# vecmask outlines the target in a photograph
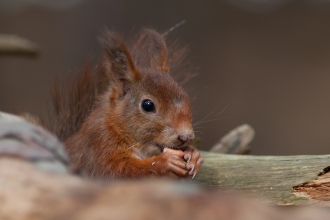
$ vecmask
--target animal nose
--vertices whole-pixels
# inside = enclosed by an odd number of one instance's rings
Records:
[[[178,138],[182,143],[186,143],[190,141],[194,138],[194,134],[180,134],[178,137]]]

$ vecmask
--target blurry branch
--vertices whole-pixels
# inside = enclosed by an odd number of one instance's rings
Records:
[[[0,56],[7,55],[17,55],[32,56],[36,56],[38,53],[36,44],[28,40],[19,37],[14,35],[0,34]]]
[[[228,154],[246,154],[250,152],[250,148],[249,145],[252,141],[254,139],[255,133],[254,129],[249,125],[245,124],[244,124],[240,126],[239,126],[231,131],[226,135],[220,139],[220,141],[213,146],[210,150],[210,152]]]

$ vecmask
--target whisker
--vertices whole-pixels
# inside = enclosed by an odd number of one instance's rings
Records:
[[[151,141],[152,141],[152,138],[150,138],[150,140],[145,140],[146,144],[145,142],[140,148],[137,149],[140,150],[146,146],[147,146],[147,144]],[[142,141],[137,144],[144,142]],[[150,134],[151,134],[151,132],[147,133]],[[135,143],[135,145],[136,145],[136,144]]]
[[[214,116],[217,116],[224,112],[228,107],[228,104],[226,107],[225,106],[223,110],[222,110],[216,115]]]
[[[192,97],[190,99],[193,104],[195,102],[196,98],[200,97],[204,97],[209,93],[203,93],[206,92],[210,92],[207,90],[211,87],[221,85],[219,84],[213,84],[215,85],[208,86],[192,95]]]
[[[207,122],[216,121],[222,119],[229,118],[227,117],[219,117],[221,118],[217,118],[206,120],[205,121],[198,123],[200,124],[196,124],[199,125]]]
[[[219,84],[214,84],[207,86],[204,88],[198,91],[193,95],[194,97],[192,98],[196,98],[199,93],[203,92],[208,89],[212,87],[221,85],[221,83],[217,83]]]
[[[195,129],[204,128],[206,127],[202,127],[198,126],[200,127],[192,127]]]
[[[193,126],[199,125],[207,121],[209,121],[213,119],[207,120],[206,121],[207,117],[208,117],[213,114],[213,113],[218,106],[212,111],[212,112],[202,119],[194,123],[193,122]],[[218,113],[212,117],[215,117],[219,115],[225,111],[228,107],[228,105]]]
[[[144,141],[139,141],[141,142],[138,142],[134,144],[130,147],[126,150],[128,150],[131,149],[137,145],[138,145]],[[143,147],[147,144],[143,144],[145,145],[141,145],[143,146],[139,148],[138,150],[142,149],[142,147]]]
[[[217,105],[211,112],[212,113],[210,113],[206,116],[200,120],[194,123],[193,122],[193,126],[197,125],[199,123],[204,120],[208,117],[211,116],[218,107]]]

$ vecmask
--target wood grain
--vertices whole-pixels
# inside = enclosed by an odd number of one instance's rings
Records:
[[[264,156],[230,155],[216,154],[208,152],[202,152],[205,161],[199,173],[196,177],[196,181],[201,184],[207,186],[225,190],[231,190],[259,196],[265,200],[275,202],[279,204],[300,204],[306,202],[307,198],[293,194],[293,187],[312,180],[317,179],[320,173],[326,174],[322,171],[330,165],[330,155],[324,155],[284,156]],[[324,201],[319,196],[319,201]]]

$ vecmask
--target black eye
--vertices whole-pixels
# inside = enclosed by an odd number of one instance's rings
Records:
[[[142,109],[146,112],[155,112],[155,106],[153,102],[154,101],[152,101],[148,99],[144,100],[143,100],[141,105]]]

